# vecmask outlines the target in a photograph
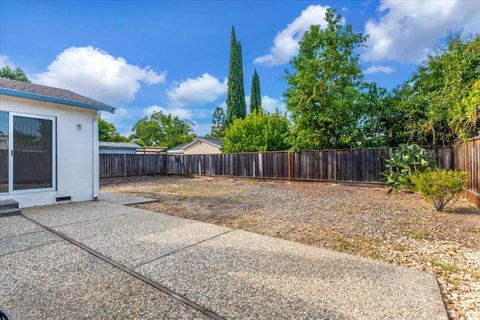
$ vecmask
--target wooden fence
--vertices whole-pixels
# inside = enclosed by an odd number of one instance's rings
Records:
[[[322,181],[373,184],[384,184],[385,161],[390,158],[394,148],[380,148],[376,149],[340,150],[329,150],[297,152],[234,153],[230,154],[194,155],[136,154],[137,155],[100,154],[100,178],[121,177],[147,175],[193,175],[239,177],[266,179],[278,179],[296,181]],[[479,176],[480,156],[480,137],[468,141],[455,148],[442,148],[430,150],[432,157],[441,168],[463,170],[469,174],[469,183],[466,189],[468,198],[480,207],[480,180]]]
[[[353,182],[362,183],[382,183],[385,169],[385,160],[389,158],[394,149],[390,148],[382,148],[378,149],[344,150],[331,150],[296,152],[235,153],[231,154],[191,155],[138,154],[134,155],[126,154],[100,154],[100,177],[122,177],[142,175],[160,175],[164,174],[242,177],[270,179]],[[453,169],[455,153],[453,149],[437,149],[432,151],[433,158],[444,168]]]
[[[468,199],[479,207],[480,207],[480,179],[479,175],[480,171],[480,137],[473,139],[469,140],[459,145],[455,150],[455,170],[462,170],[467,172],[469,176],[469,181],[466,187],[466,194]]]
[[[167,156],[158,154],[100,154],[100,163],[99,168],[100,174],[100,178],[115,177],[121,177],[145,175],[161,175],[167,173]]]

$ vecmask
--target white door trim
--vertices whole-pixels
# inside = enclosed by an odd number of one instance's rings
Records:
[[[19,194],[39,192],[55,191],[57,179],[56,178],[56,118],[52,116],[38,115],[34,114],[13,112],[9,112],[9,194]],[[14,165],[13,148],[14,148],[13,141],[13,119],[15,116],[35,119],[39,119],[50,120],[52,123],[52,187],[48,188],[31,189],[17,190],[13,190],[13,169]]]

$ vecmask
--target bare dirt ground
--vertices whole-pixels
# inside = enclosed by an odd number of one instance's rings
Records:
[[[443,213],[434,212],[431,205],[413,193],[397,193],[387,196],[385,188],[354,187],[350,186],[307,182],[264,182],[257,180],[219,178],[147,177],[131,179],[127,182],[120,180],[103,181],[102,191],[131,193],[137,195],[159,199],[158,202],[138,206],[159,212],[234,228],[242,229],[262,234],[390,262],[436,274],[451,319],[480,319],[480,211],[462,198],[453,207]]]

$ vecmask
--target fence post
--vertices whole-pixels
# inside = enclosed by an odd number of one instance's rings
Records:
[[[212,163],[213,155],[210,154],[209,157],[209,176],[212,177]]]
[[[169,158],[168,154],[165,155],[166,170],[166,174],[168,177],[169,173]]]
[[[292,178],[291,171],[292,167],[291,160],[292,160],[291,153],[292,152],[288,151],[288,164],[287,162],[288,168],[288,180],[291,181],[291,176]]]
[[[333,155],[333,177],[334,183],[337,183],[337,151],[335,148]]]
[[[231,154],[233,153],[229,154],[230,160],[230,173],[232,180],[234,176],[233,167],[233,154]]]
[[[263,161],[263,153],[259,152],[258,154],[259,160],[259,166],[260,178],[261,176],[262,180],[264,180],[264,176]]]
[[[126,159],[126,154],[123,154],[124,170],[124,180],[128,179],[127,178],[127,174]]]
[[[183,155],[184,172],[184,175],[187,177],[189,177],[189,170],[188,157],[187,155]]]

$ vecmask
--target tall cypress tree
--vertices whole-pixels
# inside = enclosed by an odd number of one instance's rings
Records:
[[[245,91],[244,84],[243,66],[242,51],[242,47],[240,42],[237,42],[238,58],[239,59],[238,68],[237,73],[238,71],[238,81],[237,86],[239,87],[240,95],[240,103],[238,106],[237,114],[239,118],[245,118],[247,114],[246,107]]]
[[[229,68],[228,85],[227,108],[227,113],[226,126],[229,126],[237,118],[244,118],[246,115],[246,107],[244,86],[243,77],[243,72],[242,55],[241,44],[236,39],[234,26],[232,27],[231,38],[230,59]]]
[[[262,105],[259,74],[258,76],[258,74],[255,69],[252,79],[251,89],[250,100],[250,112],[252,113],[260,110]]]

